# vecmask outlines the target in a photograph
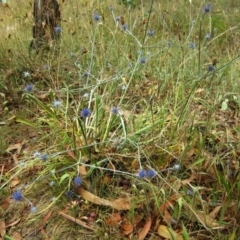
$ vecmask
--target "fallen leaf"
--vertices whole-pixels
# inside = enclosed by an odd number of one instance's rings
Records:
[[[168,227],[164,225],[160,225],[158,228],[158,233],[161,237],[172,240],[183,240],[183,239],[182,235],[181,235],[170,228],[168,228]]]
[[[52,211],[51,211],[46,214],[48,215],[46,215],[38,228],[38,230],[40,230],[44,227],[51,216],[52,215]]]
[[[10,223],[6,225],[6,229],[7,228],[14,226],[19,222],[20,222],[21,219],[18,219],[13,222],[10,222]]]
[[[22,240],[21,234],[18,232],[13,232],[11,238],[15,240]]]
[[[79,166],[78,170],[79,168],[79,173],[82,177],[86,176],[88,172],[87,173],[86,166]]]
[[[66,214],[67,213],[62,212],[59,212],[59,216],[60,215],[73,222],[76,223],[81,226],[89,230],[93,231],[95,230],[84,222],[71,216]]]
[[[148,218],[142,230],[139,234],[138,236],[138,240],[144,240],[151,227],[152,223],[152,221],[151,217],[148,217]]]
[[[105,220],[106,225],[111,226],[116,226],[122,219],[122,217],[117,213],[112,213],[112,214],[108,216]]]
[[[133,225],[129,222],[124,222],[121,224],[121,228],[122,234],[126,235],[126,236],[130,234],[131,232],[132,234],[133,229]]]
[[[17,154],[20,154],[21,150],[23,146],[26,142],[25,140],[20,143],[10,145],[6,150],[6,152],[10,152],[14,150],[17,150]]]
[[[93,194],[88,191],[87,191],[81,187],[80,186],[77,190],[79,194],[83,199],[95,204],[107,206],[109,206],[117,210],[129,210],[131,207],[131,203],[129,198],[121,198],[111,201],[101,198]]]
[[[6,225],[4,220],[0,220],[0,236],[3,237],[4,237],[4,236],[6,233]]]
[[[200,211],[199,212],[198,210],[197,215],[206,226],[213,229],[217,229],[226,227],[226,225],[224,226],[220,224],[210,216],[205,214],[204,212]]]

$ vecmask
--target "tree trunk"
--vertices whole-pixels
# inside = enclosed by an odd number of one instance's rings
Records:
[[[51,48],[57,41],[59,39],[61,30],[60,25],[60,12],[59,5],[57,1],[58,0],[34,0],[34,5],[33,14],[34,18],[33,35],[33,40],[31,43],[30,47],[37,50],[43,47],[46,48]]]

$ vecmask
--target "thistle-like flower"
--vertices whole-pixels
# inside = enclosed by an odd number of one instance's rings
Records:
[[[87,108],[84,108],[84,109],[80,111],[80,116],[84,118],[86,118],[90,116],[91,115],[91,111]]]

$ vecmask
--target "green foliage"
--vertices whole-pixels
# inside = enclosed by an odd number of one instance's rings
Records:
[[[59,239],[72,239],[82,234],[79,229],[59,216],[57,212],[64,210],[78,219],[93,222],[96,229],[89,238],[96,239],[111,233],[114,227],[114,239],[122,239],[127,224],[134,226],[132,234],[135,238],[150,217],[153,224],[146,238],[159,235],[156,230],[159,224],[167,225],[164,238],[173,239],[180,235],[184,239],[198,238],[197,232],[201,232],[203,238],[222,239],[233,239],[239,232],[232,223],[238,218],[240,184],[239,179],[239,111],[240,107],[239,92],[239,58],[237,54],[239,33],[234,30],[238,21],[237,13],[226,7],[227,3],[214,1],[211,6],[211,12],[204,14],[202,1],[158,1],[121,0],[109,10],[112,1],[73,1],[70,5],[68,1],[61,2],[62,18],[60,40],[57,45],[51,43],[48,50],[28,53],[32,26],[31,7],[26,1],[10,2],[8,8],[0,8],[0,15],[7,16],[0,24],[1,37],[0,64],[0,129],[0,164],[1,174],[0,191],[4,193],[4,198],[0,205],[3,209],[5,221],[11,223],[13,214],[23,213],[26,218],[15,227],[20,229],[39,229],[39,223],[50,213],[55,213],[47,222],[45,232]],[[9,204],[9,197],[20,188],[24,201]],[[109,218],[118,212],[122,220],[115,225],[109,224]],[[122,197],[131,201],[131,206],[121,205]],[[9,227],[6,238],[14,234],[14,228]],[[113,210],[111,205],[116,199],[120,202]],[[88,191],[88,199],[80,190]],[[28,213],[37,206],[37,212]]]

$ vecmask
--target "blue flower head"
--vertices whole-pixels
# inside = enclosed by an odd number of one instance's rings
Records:
[[[17,190],[17,191],[13,193],[12,197],[15,201],[19,201],[22,200],[23,196],[22,195],[21,190]]]
[[[111,110],[111,114],[112,113],[117,115],[119,112],[119,108],[115,107],[114,106]]]
[[[143,170],[139,171],[138,175],[140,178],[144,178],[148,175],[147,174],[146,170],[142,169]]]
[[[109,9],[111,11],[113,11],[114,10],[113,6],[110,6]]]
[[[155,35],[155,31],[153,30],[149,30],[151,29],[147,30],[147,34],[149,37],[153,37]]]
[[[195,44],[196,43],[192,42],[189,44],[189,48],[194,49],[195,48]]]
[[[122,25],[122,30],[125,31],[128,29],[127,25],[125,24]]]
[[[24,91],[29,93],[33,91],[34,89],[34,85],[32,84],[28,84],[24,89]]]
[[[60,34],[62,32],[62,28],[59,26],[58,26],[54,28],[55,33]]]
[[[211,10],[211,6],[208,2],[207,6],[206,4],[203,10],[204,10],[204,13],[209,13]]]
[[[43,162],[47,162],[46,161],[49,157],[49,155],[45,153],[39,156],[39,157]]]
[[[94,20],[96,21],[100,21],[101,17],[100,15],[95,13],[93,17]]]
[[[74,192],[70,191],[72,190],[67,190],[65,193],[66,197],[71,198],[75,197],[74,196]]]
[[[139,62],[142,64],[145,64],[147,61],[145,57],[141,57],[143,58],[140,58]]]
[[[211,37],[211,33],[207,33],[205,37],[206,40],[210,40],[212,36]]]
[[[211,63],[209,66],[208,64],[208,71],[210,72],[214,71],[214,67]]]
[[[84,108],[84,109],[80,111],[80,116],[86,118],[90,116],[91,115],[91,111],[87,108]]]
[[[81,186],[82,182],[82,178],[80,176],[76,176],[74,179],[74,184],[77,186]]]
[[[148,169],[146,172],[146,176],[149,178],[151,178],[155,177],[157,173],[152,169]]]

